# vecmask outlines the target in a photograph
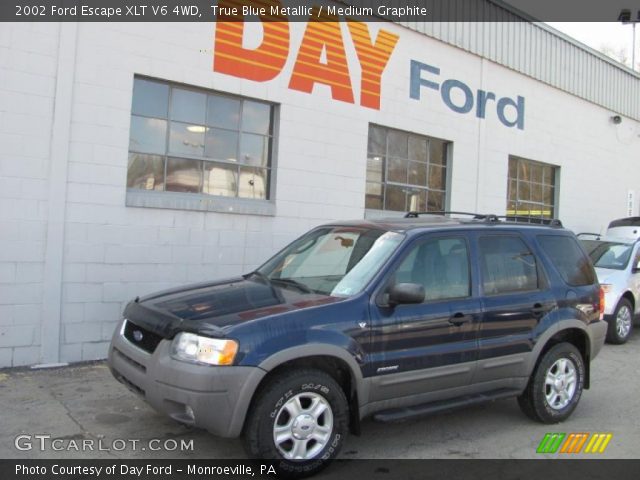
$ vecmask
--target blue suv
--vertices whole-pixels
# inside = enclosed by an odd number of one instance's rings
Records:
[[[604,300],[591,262],[573,234],[555,221],[546,226],[503,221],[492,215],[477,215],[467,219],[409,213],[406,218],[333,223],[313,229],[282,250],[258,269],[239,278],[192,285],[138,298],[128,304],[110,345],[109,362],[113,375],[156,409],[180,422],[202,428],[224,438],[242,436],[250,457],[276,460],[283,470],[309,474],[322,468],[339,453],[349,431],[359,433],[361,420],[367,416],[387,423],[499,398],[516,397],[524,413],[539,422],[556,423],[569,417],[590,382],[590,363],[603,345],[608,325],[602,319]]]

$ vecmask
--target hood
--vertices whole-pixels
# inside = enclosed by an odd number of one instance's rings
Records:
[[[125,310],[124,315],[130,321],[166,338],[172,337],[179,331],[189,331],[207,334],[221,335],[235,325],[269,316],[336,302],[342,299],[326,295],[299,292],[295,287],[281,287],[268,284],[260,280],[240,277],[219,282],[198,284],[160,292],[131,302]]]

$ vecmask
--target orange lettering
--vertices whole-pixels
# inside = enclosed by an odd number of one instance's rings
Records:
[[[382,74],[397,43],[399,36],[381,29],[380,28],[374,44],[371,39],[367,25],[364,23],[356,21],[348,21],[347,24],[352,37],[357,55],[361,68],[361,78],[360,101],[361,105],[380,110],[381,80]]]
[[[269,14],[271,6],[282,7],[281,0],[219,0],[219,7],[237,8],[238,15],[218,15],[216,26],[213,71],[251,80],[262,82],[272,80],[280,73],[286,62],[289,51],[289,25],[286,16],[273,16]],[[241,8],[245,5],[266,7],[266,15],[259,15],[263,31],[263,41],[256,49],[243,49],[244,22]]]
[[[347,59],[342,40],[341,28],[337,16],[331,16],[324,14],[322,18],[318,18],[318,11],[314,9],[303,38],[289,84],[289,88],[307,93],[311,93],[316,82],[330,86],[333,99],[353,103],[354,101]],[[326,63],[321,63],[323,50],[326,55]]]

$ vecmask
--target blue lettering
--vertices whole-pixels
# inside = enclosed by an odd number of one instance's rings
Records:
[[[504,125],[511,128],[515,127],[524,131],[525,111],[525,98],[517,95],[516,100],[506,97],[498,99],[494,92],[479,89],[474,93],[468,85],[458,79],[448,79],[440,83],[423,78],[421,73],[425,71],[436,76],[440,75],[440,68],[411,59],[410,70],[410,98],[420,100],[422,87],[440,91],[441,97],[446,106],[453,111],[462,114],[471,112],[476,104],[475,117],[482,119],[486,119],[488,102],[497,100],[496,111],[499,121]],[[459,89],[464,96],[464,102],[460,105],[453,102],[452,95],[452,89]],[[508,111],[509,107],[516,113],[514,119],[512,112]],[[512,119],[506,118],[508,113]]]
[[[465,114],[471,111],[473,107],[474,101],[473,93],[469,87],[461,81],[450,79],[443,82],[441,90],[441,95],[444,102],[450,109],[458,113]],[[463,91],[466,100],[462,106],[458,106],[454,104],[451,98],[451,91],[453,88],[457,88]]]
[[[485,118],[486,112],[486,104],[488,100],[495,100],[495,94],[492,92],[486,92],[483,90],[478,90],[478,101],[476,115],[479,118]]]
[[[518,129],[523,130],[524,128],[524,117],[525,99],[521,96],[517,96],[517,102],[510,98],[506,97],[499,99],[497,106],[497,114],[499,119],[505,126],[512,127],[517,126]],[[515,107],[516,116],[515,120],[511,121],[506,118],[505,113],[505,109],[509,106]]]
[[[424,86],[435,90],[439,90],[439,84],[426,80],[421,77],[421,72],[425,70],[436,75],[440,75],[440,69],[411,59],[410,84],[410,97],[417,100],[420,100],[420,87]]]

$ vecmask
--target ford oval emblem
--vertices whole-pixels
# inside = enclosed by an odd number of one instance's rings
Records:
[[[133,330],[133,336],[134,340],[138,342],[142,341],[143,337],[143,333],[139,330],[135,330],[134,332]]]

